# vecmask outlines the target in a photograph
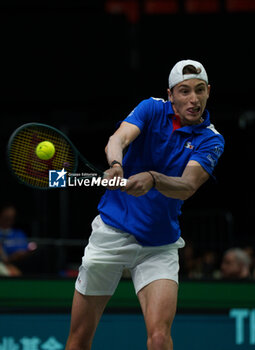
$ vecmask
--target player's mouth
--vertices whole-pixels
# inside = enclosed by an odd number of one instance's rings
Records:
[[[197,107],[192,107],[187,109],[188,114],[193,115],[191,116],[196,116],[201,111],[201,107],[199,106],[195,106]]]

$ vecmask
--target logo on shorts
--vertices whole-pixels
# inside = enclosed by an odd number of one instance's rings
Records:
[[[63,169],[61,170],[49,170],[49,187],[58,187],[56,188],[62,187],[66,187],[66,177],[67,172]]]

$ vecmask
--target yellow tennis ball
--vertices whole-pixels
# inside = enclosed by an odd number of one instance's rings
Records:
[[[48,141],[44,141],[42,142],[41,142],[37,145],[36,150],[35,152],[38,157],[39,158],[43,160],[47,160],[51,159],[54,155],[55,153],[55,149],[54,144]]]

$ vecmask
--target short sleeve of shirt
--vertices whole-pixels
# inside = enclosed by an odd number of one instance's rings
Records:
[[[154,113],[154,108],[155,108],[152,97],[149,99],[143,100],[124,120],[124,121],[135,125],[142,131],[143,129],[146,125],[151,119]]]
[[[218,162],[218,161],[224,150],[224,139],[222,135],[219,134],[206,140],[200,144],[191,157],[190,160],[194,160],[198,162],[213,178],[213,173],[214,169]]]

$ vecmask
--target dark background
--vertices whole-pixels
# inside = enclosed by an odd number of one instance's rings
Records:
[[[83,249],[80,239],[85,243],[90,233],[90,222],[97,213],[97,204],[104,190],[100,188],[71,188],[60,191],[40,191],[31,189],[17,183],[12,177],[8,169],[6,159],[6,146],[9,138],[14,129],[24,123],[34,121],[47,123],[66,132],[78,149],[93,163],[103,169],[107,167],[104,152],[104,148],[118,121],[124,118],[141,100],[151,96],[165,98],[170,69],[178,60],[190,58],[201,61],[206,68],[211,86],[211,94],[208,104],[212,122],[218,131],[224,135],[226,142],[225,151],[216,169],[217,184],[210,180],[190,199],[184,204],[182,223],[184,239],[194,241],[198,250],[203,248],[223,250],[230,246],[255,245],[253,224],[254,206],[254,104],[254,31],[255,9],[251,1],[138,1],[53,1],[49,2],[21,2],[9,1],[0,6],[1,58],[0,91],[0,103],[1,127],[0,131],[1,161],[1,203],[10,202],[16,204],[18,211],[17,225],[25,230],[29,237],[57,252],[57,270],[68,268],[79,263]],[[174,4],[171,11],[165,4]],[[67,244],[63,239],[74,240]],[[248,8],[241,8],[244,2]],[[154,5],[154,12],[148,5]],[[119,4],[118,10],[113,6]]]

